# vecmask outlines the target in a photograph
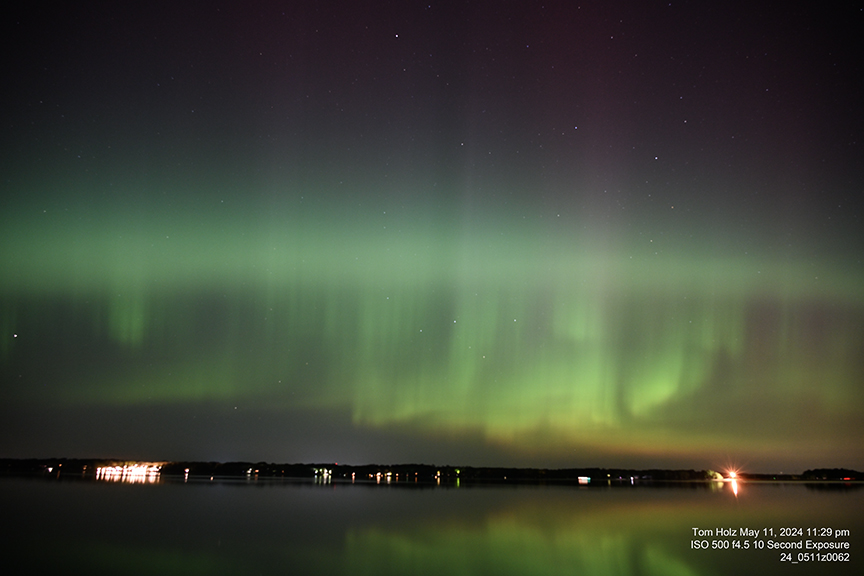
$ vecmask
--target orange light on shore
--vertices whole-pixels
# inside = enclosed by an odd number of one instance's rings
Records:
[[[739,490],[738,489],[738,475],[737,471],[733,470],[727,470],[727,477],[725,480],[729,483],[736,498],[737,498]]]

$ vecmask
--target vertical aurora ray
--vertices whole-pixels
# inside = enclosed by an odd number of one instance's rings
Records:
[[[299,218],[289,214],[264,227],[228,227],[218,218],[173,212],[174,231],[153,233],[168,216],[155,214],[152,224],[120,232],[105,219],[56,228],[49,222],[7,223],[1,256],[7,267],[2,286],[3,378],[21,374],[30,385],[5,392],[20,402],[40,402],[50,397],[72,406],[141,406],[191,402],[250,403],[265,409],[347,409],[357,427],[383,430],[398,427],[429,436],[471,433],[508,450],[554,454],[583,449],[689,456],[705,450],[804,451],[861,430],[855,416],[862,403],[860,349],[864,336],[864,303],[854,289],[856,278],[841,267],[822,265],[819,283],[809,277],[809,262],[743,262],[695,248],[653,260],[622,235],[612,248],[600,248],[583,235],[556,228],[526,227],[502,215],[475,227],[402,215],[362,214],[354,218],[318,211]],[[251,212],[239,221],[262,222],[268,218]],[[771,414],[774,428],[764,426],[763,415]]]

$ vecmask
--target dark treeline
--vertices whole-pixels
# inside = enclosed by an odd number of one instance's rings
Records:
[[[576,468],[558,469],[483,467],[417,464],[381,465],[340,465],[333,463],[301,464],[282,464],[263,462],[159,462],[161,476],[230,477],[325,479],[329,481],[416,482],[511,482],[515,483],[578,482],[630,483],[652,481],[703,481],[719,479],[720,475],[712,470],[693,470]],[[116,459],[0,459],[0,474],[37,476],[52,475],[95,477],[98,468],[140,463]],[[831,480],[849,481],[864,480],[864,474],[853,470],[841,469],[813,469],[799,475],[739,474],[741,480],[806,481]]]
[[[628,481],[639,479],[648,480],[704,480],[712,478],[710,471],[682,470],[633,470],[592,468],[552,469],[482,467],[418,464],[382,465],[378,464],[360,465],[338,465],[334,463],[302,464],[285,464],[237,462],[227,463],[178,462],[166,464],[162,469],[163,474],[185,474],[187,469],[191,475],[229,476],[254,475],[260,477],[289,477],[302,478],[325,477],[335,480],[356,480],[423,481],[496,481],[531,482],[554,481],[576,481],[580,478],[589,478],[593,481],[603,480]]]
[[[809,480],[834,480],[834,481],[864,480],[864,475],[860,472],[852,470],[840,468],[834,468],[832,469],[815,469],[805,471],[802,475],[802,479]]]

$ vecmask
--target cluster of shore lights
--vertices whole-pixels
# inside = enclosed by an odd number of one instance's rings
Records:
[[[375,479],[377,484],[381,484],[382,478],[388,484],[394,481],[398,483],[400,479],[398,473],[395,474],[389,471],[385,472],[378,472],[374,475],[370,473],[368,476],[369,479]],[[418,474],[416,471],[413,475],[409,473],[403,475],[402,481],[409,481],[412,476],[415,483],[418,481]],[[434,477],[439,486],[441,482],[441,472],[437,471]],[[457,487],[459,483],[459,469],[456,470],[457,478]],[[352,483],[354,480],[354,474],[352,474]]]
[[[158,482],[163,464],[164,463],[140,462],[120,465],[97,467],[96,474],[96,479],[106,481],[117,482],[140,483],[153,483]]]
[[[321,484],[330,484],[332,481],[332,470],[325,468],[314,468],[315,476],[315,482]]]

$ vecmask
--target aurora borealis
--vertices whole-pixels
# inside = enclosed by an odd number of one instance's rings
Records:
[[[845,8],[782,9],[699,7],[686,3],[410,3],[266,3],[254,8],[211,2],[150,9],[93,5],[47,14],[31,7],[6,17],[4,75],[2,194],[0,201],[0,455],[225,460],[452,463],[478,465],[747,467],[762,471],[864,466],[864,271],[861,260],[862,126],[861,12]]]

